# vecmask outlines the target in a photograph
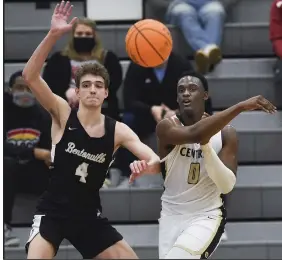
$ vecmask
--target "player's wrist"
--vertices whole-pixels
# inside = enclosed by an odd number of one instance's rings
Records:
[[[62,36],[62,33],[58,33],[58,32],[51,29],[50,29],[47,35],[47,37],[52,39],[57,40]]]
[[[240,113],[246,111],[247,109],[245,105],[245,104],[244,100],[243,102],[239,102],[239,103],[235,105],[235,107],[238,111]]]

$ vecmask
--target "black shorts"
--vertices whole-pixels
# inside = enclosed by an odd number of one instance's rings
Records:
[[[92,219],[82,220],[84,219],[63,219],[40,215],[35,215],[30,236],[26,244],[26,252],[28,252],[28,245],[39,232],[42,237],[53,245],[56,254],[63,239],[67,239],[81,254],[85,260],[85,258],[89,259],[94,257],[119,241],[123,239],[122,235],[117,230],[111,226],[106,218],[100,217],[96,217]]]

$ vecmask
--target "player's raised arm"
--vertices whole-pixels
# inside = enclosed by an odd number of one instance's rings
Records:
[[[130,166],[137,168],[133,171],[136,173],[141,174],[145,171],[152,174],[161,172],[160,165],[160,159],[158,155],[156,155],[152,149],[140,141],[139,137],[126,125],[122,123],[117,122],[116,129],[116,145],[117,147],[121,146],[127,149],[131,152],[137,157],[138,157],[140,161],[135,161],[135,163]]]
[[[27,63],[23,71],[23,76],[29,87],[37,99],[40,103],[52,116],[60,122],[60,117],[64,111],[69,111],[70,109],[66,101],[58,96],[52,93],[46,82],[43,80],[40,74],[45,61],[49,53],[56,42],[64,33],[70,31],[76,19],[75,17],[69,24],[67,21],[71,13],[72,7],[69,2],[65,4],[62,0],[61,4],[58,4],[55,9],[52,18],[50,30],[47,35],[36,49]]]
[[[276,111],[276,107],[270,102],[262,96],[257,96],[249,99],[245,101],[239,103],[227,109],[217,113],[209,117],[205,118],[190,126],[184,126],[174,124],[171,119],[165,119],[160,122],[157,126],[156,130],[158,137],[164,144],[179,145],[189,143],[201,143],[206,141],[204,140],[208,140],[214,135],[222,129],[241,112],[255,110],[257,109],[262,110],[268,113],[273,113]]]

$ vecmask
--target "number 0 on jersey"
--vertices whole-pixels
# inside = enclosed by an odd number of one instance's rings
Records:
[[[197,184],[199,180],[200,174],[200,163],[191,163],[190,166],[188,176],[188,184]]]

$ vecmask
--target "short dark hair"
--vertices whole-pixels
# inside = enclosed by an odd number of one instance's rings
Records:
[[[15,82],[18,77],[22,77],[22,75],[23,71],[21,70],[22,71],[17,71],[12,74],[9,79],[9,87],[12,87],[15,83]]]
[[[205,91],[208,91],[208,82],[206,78],[201,74],[195,71],[186,71],[182,73],[178,81],[182,78],[188,76],[195,77],[199,79],[203,85]]]
[[[105,87],[108,88],[110,83],[109,75],[107,69],[101,64],[97,62],[98,63],[87,63],[81,66],[77,71],[75,75],[75,80],[76,86],[78,89],[80,85],[80,81],[83,76],[89,74],[97,76],[101,76],[104,79],[105,83]]]

